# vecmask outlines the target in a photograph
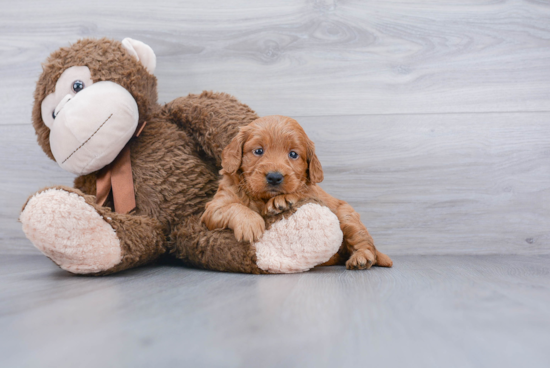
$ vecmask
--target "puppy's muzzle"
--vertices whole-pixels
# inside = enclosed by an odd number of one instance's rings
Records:
[[[266,180],[269,185],[277,186],[279,185],[283,182],[284,178],[284,177],[281,173],[277,172],[268,172],[270,173],[266,174]]]

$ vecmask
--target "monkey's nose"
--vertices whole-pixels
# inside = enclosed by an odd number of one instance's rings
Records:
[[[55,119],[67,102],[71,100],[73,96],[71,94],[67,94],[59,103],[56,107],[52,115],[54,119]]]
[[[282,183],[284,178],[284,177],[281,173],[277,172],[271,172],[266,175],[266,179],[269,185],[278,185]]]

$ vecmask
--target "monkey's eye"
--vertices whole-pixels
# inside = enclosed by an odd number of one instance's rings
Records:
[[[55,111],[56,110],[52,111],[52,116],[54,120],[56,118]]]
[[[298,153],[294,151],[290,151],[289,153],[289,157],[292,159],[297,159],[299,157]]]
[[[258,148],[254,150],[253,153],[258,156],[259,156],[263,155],[264,151],[263,152],[263,148]]]
[[[80,80],[77,80],[73,82],[72,88],[75,93],[77,93],[84,89],[85,85],[83,84],[85,83]]]

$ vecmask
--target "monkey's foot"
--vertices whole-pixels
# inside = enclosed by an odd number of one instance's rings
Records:
[[[312,203],[308,203],[298,208],[294,214],[273,224],[271,228],[265,232],[260,240],[253,244],[256,249],[257,265],[260,269],[273,273],[292,273],[306,271],[329,260],[338,250],[342,243],[343,236],[338,219],[327,207]]]
[[[99,272],[107,270],[120,263],[121,259],[121,247],[120,242],[113,228],[92,206],[86,203],[84,198],[76,193],[71,193],[61,189],[51,188],[38,193],[31,197],[20,216],[24,231],[27,237],[38,249],[63,269],[73,273],[86,274]]]

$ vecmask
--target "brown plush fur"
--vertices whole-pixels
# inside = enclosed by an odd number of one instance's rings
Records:
[[[169,253],[193,266],[217,270],[261,273],[255,263],[255,252],[248,242],[237,242],[230,231],[210,231],[200,223],[200,217],[206,204],[217,191],[222,150],[237,133],[240,126],[248,124],[257,118],[256,114],[247,106],[227,94],[207,92],[180,98],[162,106],[157,103],[156,78],[152,75],[116,41],[105,39],[96,40],[86,39],[54,52],[43,66],[43,72],[37,83],[33,113],[33,125],[36,131],[38,142],[48,156],[53,159],[49,143],[49,129],[43,122],[41,116],[41,102],[50,93],[54,91],[57,80],[64,70],[73,66],[88,66],[94,81],[113,81],[127,89],[137,101],[141,121],[148,121],[140,136],[130,141],[132,167],[136,197],[136,209],[127,215],[114,213],[112,199],[108,199],[103,208],[95,204],[96,172],[75,178],[75,189],[61,188],[82,196],[114,227],[122,245],[122,263],[100,274],[105,274],[119,271],[155,260],[162,254]]]
[[[158,106],[157,101],[157,80],[155,76],[148,73],[143,65],[137,62],[135,58],[126,51],[118,41],[103,38],[98,40],[92,39],[84,39],[78,41],[69,47],[61,48],[51,54],[42,65],[43,71],[38,80],[34,94],[34,104],[32,113],[33,125],[38,136],[38,142],[46,154],[53,160],[49,139],[49,129],[44,125],[41,115],[41,103],[48,94],[54,92],[56,83],[63,72],[67,69],[74,66],[86,66],[90,69],[93,82],[106,81],[112,81],[122,86],[130,92],[138,104],[140,122],[148,120]]]
[[[256,120],[248,126],[241,128],[240,132],[223,151],[222,173],[223,177],[218,190],[213,200],[207,204],[202,219],[209,229],[228,228],[233,230],[238,240],[253,241],[259,239],[265,229],[265,222],[261,215],[280,213],[292,207],[301,200],[310,198],[319,200],[327,206],[337,215],[344,235],[344,239],[341,249],[326,265],[345,263],[348,269],[367,269],[376,264],[381,266],[392,267],[392,262],[389,257],[377,251],[373,241],[365,226],[361,223],[359,214],[347,203],[331,196],[315,184],[323,180],[322,167],[315,153],[315,146],[295,119],[281,116],[269,116]],[[282,181],[269,183],[269,175],[279,174]]]
[[[80,190],[64,186],[55,186],[42,189],[35,193],[37,194],[49,189],[59,189],[82,196],[87,204],[95,208],[101,217],[112,226],[120,240],[123,255],[123,261],[108,271],[97,273],[94,275],[101,275],[108,274],[147,263],[152,259],[156,258],[165,253],[166,236],[165,236],[162,225],[155,219],[144,216],[113,213],[110,208],[97,205],[95,200],[95,196],[83,194]],[[27,202],[22,208],[25,209]]]

